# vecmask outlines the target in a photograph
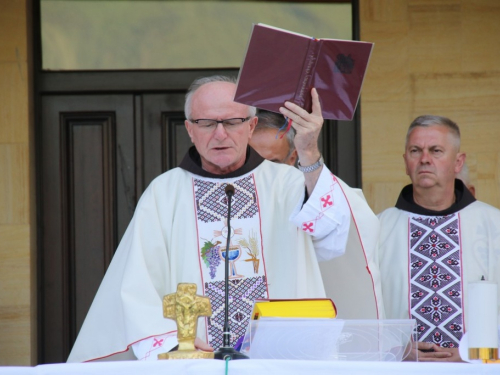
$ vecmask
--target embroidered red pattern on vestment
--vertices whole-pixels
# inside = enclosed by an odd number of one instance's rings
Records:
[[[244,278],[234,280],[230,280],[229,287],[230,300],[229,309],[229,317],[231,328],[231,345],[234,346],[242,339],[248,326],[249,321],[253,308],[253,304],[256,299],[266,298],[267,294],[266,281],[265,275],[256,277]],[[217,349],[221,347],[223,343],[224,307],[225,309],[224,296],[224,291],[225,285],[223,281],[205,283],[205,295],[210,298],[212,306],[212,316],[208,319],[209,323],[209,327],[208,332],[210,345]]]
[[[267,285],[263,262],[260,227],[260,216],[257,201],[257,194],[253,174],[237,179],[227,180],[236,188],[232,199],[231,222],[230,232],[227,223],[228,202],[225,192],[226,183],[207,179],[193,179],[194,187],[196,213],[202,276],[205,296],[209,297],[212,305],[212,316],[207,319],[207,332],[209,344],[217,350],[222,344],[225,301],[224,296],[224,266],[227,239],[230,238],[229,253],[229,291],[230,297],[229,316],[232,336],[231,341],[233,345],[239,342],[242,338],[247,328],[254,300],[258,298],[267,298]]]
[[[319,209],[320,213],[313,219],[309,221],[302,223],[302,231],[307,232],[305,233],[311,234],[315,232],[316,224],[324,215],[324,212],[334,206],[333,192],[335,187],[338,183],[338,181],[335,175],[331,174],[332,180],[329,191],[320,197],[319,202]]]
[[[409,272],[411,276],[410,291],[411,317],[417,320],[417,331],[418,341],[432,342],[442,347],[451,348],[457,348],[463,333],[462,291],[461,255],[458,214],[434,217],[418,215],[410,216],[410,246],[409,253],[410,257]]]

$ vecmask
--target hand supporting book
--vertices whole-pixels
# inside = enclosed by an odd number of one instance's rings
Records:
[[[318,139],[323,124],[323,120],[319,95],[314,87],[311,91],[312,103],[312,111],[310,113],[296,104],[288,101],[284,103],[284,107],[280,107],[279,110],[284,116],[292,120],[292,125],[296,132],[294,140],[294,144],[297,151],[299,163],[304,166],[308,166],[317,162],[321,156],[318,146]],[[304,174],[308,195],[312,194],[313,191],[322,169],[322,166],[313,172]]]

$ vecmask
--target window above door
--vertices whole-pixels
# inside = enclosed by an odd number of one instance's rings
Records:
[[[77,70],[122,70],[238,68],[242,63],[253,23],[263,23],[319,38],[352,39],[352,7],[350,1],[179,1],[161,0],[157,1],[143,0],[41,0],[42,60],[42,69],[46,71]]]

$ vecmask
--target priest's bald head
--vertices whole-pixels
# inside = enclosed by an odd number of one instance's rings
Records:
[[[186,118],[185,125],[189,135],[201,158],[202,168],[214,174],[227,174],[240,168],[245,162],[248,143],[257,123],[256,109],[233,101],[236,88],[235,80],[224,76],[213,76],[195,80],[189,89],[186,96],[185,111]]]

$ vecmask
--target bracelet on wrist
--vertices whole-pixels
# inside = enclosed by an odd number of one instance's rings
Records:
[[[318,169],[324,164],[324,160],[322,156],[323,155],[321,155],[318,161],[315,163],[311,165],[307,166],[301,166],[300,159],[297,165],[299,170],[305,173],[309,173],[314,171]]]

